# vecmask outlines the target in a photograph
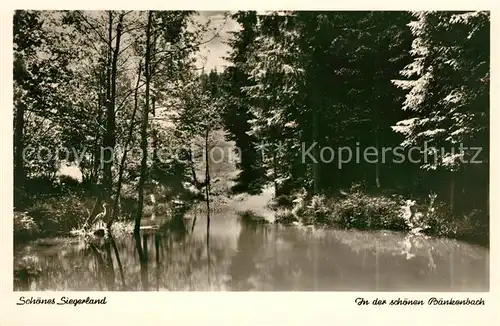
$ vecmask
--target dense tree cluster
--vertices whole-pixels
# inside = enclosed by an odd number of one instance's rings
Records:
[[[103,201],[108,203],[108,224],[113,221],[125,184],[134,190],[132,197],[138,196],[136,220],[139,227],[147,192],[156,187],[168,188],[162,194],[172,197],[193,185],[202,187],[192,172],[194,162],[185,159],[184,150],[194,138],[213,131],[218,116],[214,113],[215,103],[210,99],[216,96],[204,80],[208,75],[197,70],[195,56],[200,46],[214,38],[216,34],[208,29],[209,23],[202,24],[195,19],[195,11],[71,11],[63,12],[41,11],[16,11],[14,17],[14,149],[15,205],[18,210],[25,206],[39,194],[54,191],[57,171],[67,163],[76,165],[81,174],[81,187],[88,189],[97,200],[92,215],[97,213]],[[41,158],[40,153],[45,153],[50,159]],[[162,148],[161,159],[158,152]]]
[[[258,191],[264,184],[275,184],[277,194],[289,194],[304,187],[310,194],[332,194],[356,184],[375,192],[394,190],[413,197],[424,196],[433,191],[448,202],[451,210],[459,203],[464,203],[460,209],[487,208],[488,186],[489,56],[489,14],[484,12],[273,12],[266,14],[239,12],[233,16],[242,25],[230,42],[232,49],[229,58],[232,64],[224,73],[226,127],[243,153],[240,176],[235,190]],[[476,146],[482,149],[476,157]]]
[[[231,64],[222,72],[201,73],[195,65],[195,55],[202,44],[211,40],[207,24],[199,24],[194,12],[158,11],[47,12],[37,11],[16,11],[14,17],[14,149],[15,205],[20,208],[33,196],[33,190],[50,189],[63,162],[58,148],[72,149],[66,159],[77,163],[85,186],[92,190],[98,199],[93,214],[103,201],[110,203],[112,222],[123,188],[138,190],[137,219],[142,217],[146,191],[159,185],[172,190],[167,199],[175,197],[173,189],[194,188],[210,197],[209,160],[204,161],[205,176],[195,174],[195,162],[203,153],[193,152],[191,144],[196,143],[207,151],[214,146],[213,131],[226,130],[241,152],[240,171],[233,188],[235,192],[257,193],[266,185],[274,185],[277,197],[303,191],[310,195],[334,196],[341,190],[356,186],[375,193],[397,193],[416,198],[435,191],[453,213],[488,208],[489,102],[489,12],[296,12],[290,11],[262,13],[243,11],[232,14],[240,27],[228,42],[231,50],[227,59]],[[35,159],[36,150],[43,147],[59,154],[42,161]],[[111,159],[111,147],[121,149],[118,156]],[[139,157],[132,147],[148,154]],[[162,160],[157,159],[161,147]]]

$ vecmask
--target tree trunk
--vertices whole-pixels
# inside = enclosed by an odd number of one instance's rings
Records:
[[[110,119],[111,99],[111,82],[112,48],[113,15],[113,11],[108,11],[108,35],[106,57],[106,64],[105,87],[105,95],[104,104],[106,111],[106,121],[108,124]],[[102,184],[103,182],[103,194],[105,202],[110,196],[106,194],[110,191],[110,186],[111,178],[108,174],[108,167],[109,164],[105,163],[108,158],[109,161],[109,155],[106,155],[106,153],[102,153],[102,150],[107,148],[109,146],[108,129],[105,130],[102,136],[102,144],[101,152],[99,155],[103,177]],[[111,174],[111,169],[110,167],[109,172]]]
[[[277,154],[276,149],[273,153],[272,159],[273,171],[273,177],[275,197],[276,199],[278,196],[278,184],[277,161]]]
[[[113,11],[108,11],[108,34],[106,58],[106,101],[109,101],[111,96],[111,75],[112,53],[112,43],[113,21]]]
[[[132,138],[135,118],[137,112],[138,106],[138,91],[141,74],[142,66],[142,62],[139,62],[138,75],[136,85],[134,92],[134,107],[131,119],[130,127],[128,133],[122,158],[121,159],[118,178],[117,185],[117,189],[112,211],[113,211],[112,220],[115,219],[121,192],[121,188],[123,180],[123,176],[126,159],[128,152],[128,147],[130,143]]]
[[[381,99],[381,95],[375,92],[375,96],[373,106],[375,109],[375,115],[374,119],[375,127],[375,144],[377,156],[377,160],[375,164],[375,182],[377,189],[381,189],[380,174],[380,161],[381,157],[379,148],[380,146],[380,126],[383,124],[380,122],[384,121],[382,115],[382,111],[383,110],[379,109],[385,105],[384,101]],[[377,89],[378,84],[381,82],[376,74],[372,75],[373,79],[373,90]],[[380,65],[378,56],[375,56],[373,63],[373,70],[376,71],[379,69]]]
[[[24,103],[19,102],[16,107],[14,141],[14,185],[15,189],[14,196],[14,206],[17,207],[22,203],[25,176],[25,172],[23,156],[24,144],[24,135],[23,133],[25,120],[24,122],[25,107]]]
[[[313,155],[314,159],[313,164],[313,189],[314,195],[320,194],[319,193],[319,180],[320,176],[319,167],[319,159],[318,144],[315,145],[313,149]],[[318,116],[317,107],[313,107],[313,144],[318,141],[319,137],[318,136]]]
[[[156,168],[158,160],[157,159],[157,134],[155,126],[153,124],[152,128],[153,144],[153,149],[152,168],[154,172]],[[156,106],[156,99],[154,95],[151,97],[152,105],[152,113],[154,119],[156,116],[155,108]]]
[[[210,251],[209,246],[210,224],[210,181],[209,158],[209,129],[208,125],[205,134],[205,190],[206,196],[207,218],[207,236],[206,240],[207,254],[208,280],[210,285]]]
[[[150,66],[151,44],[150,46],[152,23],[152,11],[149,11],[148,16],[148,20],[146,32],[146,42],[145,65],[145,77],[146,81],[145,86],[145,105],[143,115],[141,133],[141,145],[142,153],[139,184],[138,187],[138,207],[135,220],[134,233],[139,234],[144,202],[144,188],[147,175],[147,138],[148,116],[149,111],[150,89],[151,75]]]
[[[453,171],[451,171],[450,178],[451,178],[450,183],[450,212],[453,216],[454,210],[455,190],[455,174],[457,174]]]
[[[110,97],[107,102],[107,117],[106,132],[104,138],[105,161],[104,162],[104,200],[111,206],[112,182],[113,184],[112,175],[112,170],[114,153],[114,149],[116,141],[115,137],[116,121],[115,112],[116,90],[117,67],[118,57],[120,49],[120,43],[122,32],[122,27],[124,14],[119,15],[119,21],[117,27],[115,47],[112,56],[111,70],[110,87]],[[107,227],[110,228],[113,221],[112,218],[108,217]]]
[[[379,144],[379,140],[378,127],[375,133],[375,139],[376,145],[375,143],[376,149],[377,155],[378,155],[375,167],[375,180],[377,189],[379,189],[381,188],[380,177],[380,161],[379,163],[380,157]]]
[[[101,147],[100,145],[104,144],[103,134],[102,130],[101,132],[104,112],[103,107],[105,107],[108,95],[107,93],[109,77],[107,72],[109,64],[106,63],[106,65],[101,67],[107,71],[101,71],[97,76],[99,89],[98,92],[97,102],[96,125],[94,142],[93,161],[92,171],[91,184],[97,184],[99,181],[99,176],[101,172],[102,166],[101,167],[102,158],[100,155]]]
[[[99,155],[99,144],[100,139],[99,126],[97,126],[97,127],[94,140],[92,158],[92,165],[90,177],[90,183],[95,185],[98,181],[99,169],[99,162],[100,164]]]
[[[209,160],[209,131],[208,126],[205,133],[205,190],[206,196],[207,218],[207,236],[208,236],[210,224],[210,181]]]

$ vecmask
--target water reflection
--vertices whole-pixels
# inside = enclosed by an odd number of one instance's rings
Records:
[[[87,249],[77,242],[66,239],[56,239],[52,245],[30,244],[15,248],[15,264],[23,263],[31,269],[17,269],[15,290],[73,290],[186,291],[225,290],[244,291],[248,290],[269,291],[294,290],[311,291],[487,291],[489,287],[489,253],[487,249],[452,240],[427,238],[420,235],[405,234],[389,232],[367,232],[288,227],[273,224],[244,226],[233,215],[213,214],[211,218],[210,236],[207,237],[206,222],[200,214],[192,232],[179,234],[164,230],[146,230],[137,236],[117,237],[99,247]],[[20,275],[23,271],[31,276]]]

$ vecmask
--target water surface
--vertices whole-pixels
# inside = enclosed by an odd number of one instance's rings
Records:
[[[187,215],[188,225],[197,214],[197,220],[194,232],[184,237],[165,232],[143,232],[140,242],[147,259],[140,260],[137,248],[137,240],[133,236],[117,237],[116,243],[123,270],[123,280],[114,254],[112,290],[191,291],[220,290],[255,291],[489,291],[489,251],[482,247],[448,239],[426,238],[422,236],[386,231],[362,232],[271,224],[250,226],[242,224],[233,210],[212,211],[209,241],[207,245],[206,217],[202,213],[194,211]],[[99,262],[76,240],[61,239],[48,245],[34,243],[15,246],[15,263],[26,257],[42,271],[39,277],[29,285],[29,290],[65,290],[69,291],[90,290],[106,290],[110,288],[99,268]]]

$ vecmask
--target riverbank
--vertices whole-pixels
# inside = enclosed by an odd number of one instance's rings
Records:
[[[72,232],[76,231],[82,228],[89,218],[95,204],[95,198],[90,194],[83,192],[75,192],[71,193],[64,193],[35,199],[20,211],[14,211],[14,223],[13,227],[14,235],[14,240],[16,243],[48,238],[70,236]],[[134,204],[130,205],[129,200],[125,197],[122,201],[122,212],[117,218],[117,222],[127,221],[131,220]]]
[[[83,232],[106,228],[104,220],[98,219],[87,225],[96,202],[95,196],[84,192],[78,193],[66,193],[34,200],[22,210],[14,210],[14,218],[13,229],[14,243],[24,243],[41,239],[46,239],[77,236]],[[158,203],[152,203],[150,197],[144,202],[142,226],[146,227],[152,224],[168,224],[167,217],[172,221],[177,221],[176,217],[188,208],[190,203],[187,199],[183,200],[177,199],[169,201],[157,194]],[[132,233],[137,206],[137,200],[132,196],[121,196],[118,211],[113,222],[111,230],[113,234]],[[103,213],[101,208],[97,213]]]
[[[276,199],[269,195],[269,189],[267,193],[269,198],[266,207],[274,212],[273,216],[270,220],[268,210],[262,214],[258,210],[246,209],[238,214],[245,223],[256,224],[272,222],[288,225],[310,225],[321,228],[351,229],[362,230],[385,230],[418,233],[436,237],[443,237],[460,240],[486,247],[489,247],[489,218],[483,211],[474,210],[466,214],[451,214],[445,203],[438,200],[416,200],[406,199],[397,195],[376,195],[355,191],[335,197],[316,196],[308,198],[303,194],[298,194],[291,196],[282,196]]]
[[[224,291],[231,290],[284,291],[445,291],[488,291],[488,249],[447,238],[425,237],[405,232],[344,230],[325,227],[284,226],[279,223],[262,222],[258,225],[248,225],[237,220],[234,208],[230,200],[226,203],[214,202],[211,216],[209,244],[206,235],[206,217],[203,213],[203,203],[197,206],[198,219],[194,231],[184,238],[171,237],[169,232],[160,232],[160,237],[150,235],[142,239],[143,249],[148,251],[148,260],[145,265],[138,259],[136,238],[131,235],[114,236],[119,254],[112,253],[114,272],[114,290],[144,291],[144,283],[151,291]],[[75,239],[48,239],[16,247],[14,263],[20,262],[32,274],[39,275],[27,290],[86,291],[106,290],[108,285],[99,272],[100,268],[92,252]],[[238,209],[245,209],[247,201],[256,201],[255,197],[247,198],[233,198],[242,205]],[[121,261],[125,282],[122,282],[117,256]],[[102,258],[110,258],[105,253]]]
[[[299,194],[293,196],[274,198],[274,190],[269,186],[257,195],[215,196],[214,201],[224,201],[230,210],[244,222],[252,224],[277,223],[288,225],[296,224],[327,228],[367,230],[386,230],[408,232],[416,232],[432,236],[456,239],[488,247],[489,243],[489,219],[482,211],[473,211],[468,214],[453,215],[448,212],[444,204],[437,200],[429,207],[428,201],[406,200],[400,196],[373,195],[355,191],[343,196],[331,197],[330,198],[319,196],[308,198]],[[72,231],[77,230],[81,227],[93,205],[92,199],[84,196],[67,195],[62,197],[50,198],[39,201],[22,212],[14,212],[14,241],[18,243],[39,239],[70,235]],[[123,205],[121,213],[114,227],[120,229],[131,225],[135,205],[129,203]],[[146,215],[153,209],[147,204],[145,210]],[[124,203],[132,201],[125,199]]]

